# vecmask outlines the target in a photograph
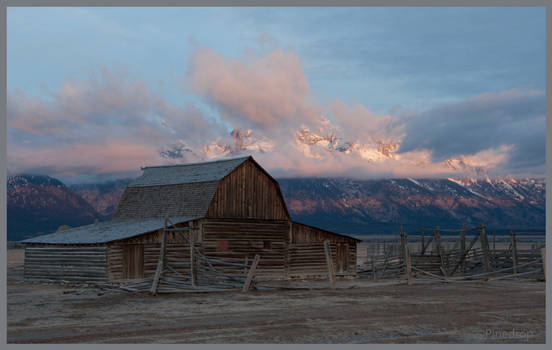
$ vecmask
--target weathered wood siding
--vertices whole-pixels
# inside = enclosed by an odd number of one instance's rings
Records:
[[[256,253],[260,255],[260,261],[256,271],[259,276],[285,277],[285,258],[286,244],[289,234],[289,223],[285,221],[241,220],[207,219],[202,224],[204,237],[203,244],[204,254],[208,257],[225,261],[244,264],[246,256],[250,265]],[[216,268],[229,273],[238,273],[245,272],[238,268],[221,266]]]
[[[292,238],[291,243],[323,242],[324,240],[328,240],[331,242],[340,242],[353,244],[357,243],[355,239],[350,237],[340,235],[327,231],[314,227],[294,222],[292,222]]]
[[[323,241],[329,240],[332,252],[332,259],[335,271],[337,275],[356,275],[356,240],[353,238],[335,234],[315,227],[293,222],[291,234],[291,242],[288,248],[287,258],[288,272],[288,277],[304,277],[320,275],[327,275],[327,269]]]
[[[288,220],[289,218],[283,198],[281,195],[278,184],[250,161],[246,161],[238,167],[230,174],[219,182],[219,186],[212,200],[206,215],[209,218],[248,218],[281,220]]]
[[[162,230],[158,230],[153,232],[128,239],[115,242],[108,246],[108,272],[109,280],[115,282],[125,280],[125,271],[127,268],[123,257],[125,248],[126,247],[139,245],[143,247],[143,277],[150,277],[154,275],[157,267],[161,244],[162,236]],[[167,264],[179,272],[185,275],[189,275],[189,245],[186,240],[182,235],[189,236],[188,230],[179,232],[166,232],[167,246],[166,254],[167,258]],[[199,228],[192,231],[193,238],[199,250],[202,251],[201,244],[202,237]],[[186,227],[188,224],[181,224],[176,227]],[[192,224],[195,227],[199,227],[197,221]]]
[[[204,215],[217,188],[218,181],[209,181],[211,182],[190,183],[171,185],[140,187],[127,187],[124,192],[113,216],[114,219],[124,219],[156,217],[200,217]]]
[[[106,246],[77,246],[49,245],[47,246],[26,246],[25,251],[24,276],[25,281],[51,281],[92,282],[107,282]]]
[[[312,242],[308,243],[293,243],[288,246],[287,255],[287,263],[288,269],[287,276],[293,278],[300,278],[315,277],[319,276],[326,277],[328,273],[325,255],[325,251],[323,242]],[[333,264],[336,275],[348,276],[352,276],[356,275],[356,249],[351,249],[350,245],[339,243],[330,243]],[[342,257],[339,246],[345,248]]]
[[[189,254],[189,244],[183,244],[167,243],[167,248],[166,253],[168,265],[183,275],[190,275]],[[126,245],[122,244],[114,244],[109,247],[109,258],[110,262],[109,269],[109,279],[114,282],[127,280],[125,278],[123,259],[123,250]],[[155,273],[157,267],[161,245],[158,243],[143,243],[143,277],[152,277]]]

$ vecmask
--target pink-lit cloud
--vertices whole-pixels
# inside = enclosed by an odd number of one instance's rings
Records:
[[[85,80],[68,79],[64,85],[48,99],[27,96],[21,91],[10,92],[8,99],[8,167],[10,172],[49,171],[51,175],[69,176],[84,173],[106,173],[134,171],[145,165],[204,160],[250,154],[276,176],[428,177],[441,176],[479,176],[507,172],[509,163],[517,157],[527,142],[523,137],[510,138],[506,132],[493,140],[480,140],[481,135],[471,136],[469,147],[462,147],[462,142],[453,138],[464,126],[475,127],[487,137],[493,128],[507,129],[519,121],[511,118],[511,113],[542,98],[541,92],[516,90],[485,94],[423,112],[412,112],[407,116],[391,113],[379,114],[360,104],[349,105],[337,97],[329,101],[319,101],[309,84],[300,59],[295,53],[272,46],[265,54],[250,52],[242,59],[228,58],[206,47],[198,47],[191,57],[188,74],[184,79],[188,89],[219,114],[224,123],[217,122],[192,103],[180,107],[170,103],[145,83],[122,74],[103,71]],[[525,116],[538,127],[540,115],[539,108]],[[495,113],[494,123],[484,124],[485,113]],[[463,113],[470,113],[463,122]]]

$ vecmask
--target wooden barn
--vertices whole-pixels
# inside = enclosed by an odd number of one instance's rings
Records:
[[[25,240],[25,255],[24,276],[27,281],[67,281],[122,282],[154,275],[159,260],[162,232],[165,238],[166,259],[174,269],[183,275],[190,274],[190,245],[208,257],[231,263],[251,262],[257,253],[260,257],[256,275],[263,279],[305,278],[327,276],[324,241],[330,241],[332,259],[337,276],[356,276],[356,239],[292,221],[278,184],[251,156],[239,158],[191,164],[145,167],[141,175],[125,189],[112,220],[66,230]],[[227,265],[226,270],[237,269]]]

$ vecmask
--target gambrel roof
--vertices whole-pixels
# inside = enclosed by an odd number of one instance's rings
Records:
[[[143,168],[143,174],[130,184],[125,190],[113,217],[115,219],[124,219],[172,216],[201,217],[205,216],[218,188],[220,181],[230,174],[246,161],[250,161],[254,164],[277,185],[277,190],[282,200],[286,213],[287,209],[276,180],[271,177],[251,156],[198,163],[176,165],[152,166]]]
[[[140,187],[196,183],[205,182],[219,181],[230,173],[244,162],[253,157],[247,156],[244,157],[199,163],[194,163],[177,165],[155,166],[151,166],[142,168],[143,174],[130,184],[128,187]]]

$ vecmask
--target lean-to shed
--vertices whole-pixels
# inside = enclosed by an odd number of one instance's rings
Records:
[[[191,164],[145,167],[141,175],[125,189],[112,220],[66,230],[25,240],[25,280],[55,280],[113,282],[152,276],[155,272],[160,250],[161,236],[167,216],[175,227],[190,229],[185,233],[174,231],[167,232],[167,258],[171,266],[184,275],[189,274],[189,244],[183,234],[191,236],[195,246],[206,256],[229,262],[243,263],[258,254],[261,258],[257,271],[257,276],[269,278],[283,278],[324,276],[327,272],[323,242],[330,241],[332,256],[337,275],[356,276],[356,239],[292,221],[278,184],[251,156],[239,158]]]

